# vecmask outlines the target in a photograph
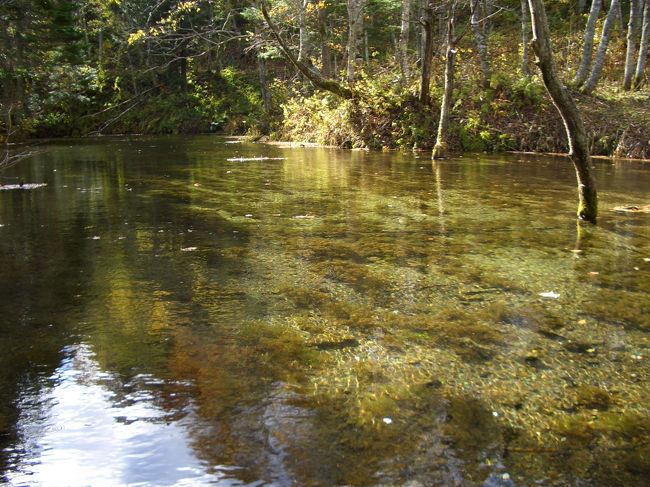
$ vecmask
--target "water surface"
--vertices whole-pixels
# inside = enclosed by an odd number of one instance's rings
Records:
[[[48,183],[41,188],[0,190],[0,476],[10,485],[427,485],[644,485],[650,473],[650,339],[650,217],[609,212],[613,206],[649,203],[650,168],[640,163],[595,162],[602,209],[598,227],[575,224],[575,174],[566,158],[467,156],[432,164],[425,155],[371,153],[230,143],[219,137],[150,138],[136,137],[58,142],[4,175],[3,184]]]

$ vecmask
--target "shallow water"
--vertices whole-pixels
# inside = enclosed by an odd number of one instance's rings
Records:
[[[598,227],[575,224],[575,175],[567,159],[515,156],[467,156],[432,164],[425,156],[227,143],[222,137],[115,138],[59,142],[3,175],[3,186],[47,183],[42,187],[0,192],[0,476],[10,485],[411,485],[645,485],[650,471],[650,216],[609,212],[615,206],[649,203],[650,167],[641,163],[596,161],[602,208]]]

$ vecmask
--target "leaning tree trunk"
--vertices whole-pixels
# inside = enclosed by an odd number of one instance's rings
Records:
[[[592,173],[588,142],[581,114],[566,88],[562,83],[556,72],[553,60],[549,29],[543,0],[528,0],[532,19],[533,33],[532,46],[537,58],[537,63],[541,71],[545,86],[563,120],[569,143],[569,155],[576,169],[578,184],[579,203],[577,214],[580,219],[595,223],[597,218],[597,192],[594,177]]]
[[[484,31],[481,27],[478,0],[471,0],[470,5],[471,15],[470,20],[471,26],[474,36],[476,48],[478,53],[483,80],[483,86],[486,87],[489,85],[490,75],[490,65],[488,57],[488,53],[487,38]]]
[[[581,14],[585,9],[586,4],[586,0],[579,0],[578,3],[578,13]]]
[[[444,86],[436,143],[433,149],[432,160],[443,158],[447,155],[448,145],[447,140],[452,98],[455,66],[456,46],[457,41],[454,35],[455,11],[456,3],[455,0],[449,2],[448,13],[446,59],[445,65]]]
[[[596,25],[602,4],[602,0],[593,0],[587,22],[585,30],[583,45],[583,50],[580,64],[573,81],[574,84],[579,87],[586,81],[590,71],[593,52],[593,44]]]
[[[402,0],[401,25],[397,56],[401,72],[403,84],[408,84],[408,80],[410,75],[408,57],[408,45],[410,30],[410,20],[411,0]]]
[[[642,15],[642,11],[643,7],[640,0],[631,0],[627,36],[627,44],[623,86],[624,90],[631,90],[634,73],[636,56],[636,49],[639,33],[640,19]]]
[[[362,59],[360,51],[360,47],[364,30],[363,27],[363,10],[368,0],[347,0],[348,18],[348,27],[347,56],[347,79],[350,84],[354,83],[357,71]]]
[[[642,85],[648,51],[650,35],[650,0],[645,0],[645,4],[643,18],[643,25],[640,45],[634,80],[634,88],[639,89]]]
[[[600,77],[612,30],[617,16],[617,12],[620,6],[620,0],[611,0],[611,5],[604,24],[598,49],[590,77],[584,85],[582,89],[583,93],[589,94],[595,89]]]
[[[529,77],[531,73],[528,65],[529,63],[529,51],[528,53],[529,45],[530,21],[530,14],[527,0],[521,0],[521,30],[522,46],[521,69],[523,75]]]
[[[425,6],[423,12],[423,16],[420,20],[423,28],[424,40],[424,46],[421,63],[420,95],[419,99],[421,104],[428,105],[430,101],[431,68],[433,56],[433,35],[434,7],[433,0],[430,0]]]

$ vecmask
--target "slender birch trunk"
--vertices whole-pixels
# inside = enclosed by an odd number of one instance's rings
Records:
[[[634,88],[638,89],[642,86],[644,73],[649,49],[650,29],[650,0],[645,0],[645,3],[643,17],[643,22],[640,45],[636,68],[634,79]]]
[[[634,74],[636,57],[636,51],[639,34],[640,20],[642,13],[643,7],[640,0],[631,0],[627,36],[627,45],[623,87],[626,91],[631,89]]]
[[[585,82],[590,72],[593,53],[593,45],[596,25],[602,4],[602,0],[593,0],[587,22],[585,30],[582,55],[580,64],[573,81],[574,84],[579,87]]]
[[[620,0],[612,0],[610,8],[604,24],[598,49],[594,62],[591,74],[589,78],[582,88],[583,93],[590,94],[595,88],[599,80],[601,73],[611,34],[617,14],[617,11],[620,6]]]
[[[521,70],[525,77],[529,77],[531,74],[529,67],[529,51],[530,18],[530,14],[527,0],[521,0],[521,29],[522,47]]]
[[[577,214],[580,219],[595,223],[597,218],[597,191],[594,177],[592,173],[588,142],[581,114],[566,88],[562,83],[556,72],[553,60],[549,29],[543,0],[528,0],[532,19],[533,35],[532,45],[537,58],[537,63],[541,71],[546,88],[563,120],[569,143],[569,155],[575,167],[577,177],[579,201]]]
[[[449,2],[448,11],[447,34],[447,42],[445,64],[444,87],[436,143],[433,149],[432,155],[432,159],[438,159],[446,157],[448,149],[448,132],[454,81],[455,62],[456,50],[456,39],[454,35],[454,29],[456,1],[454,0]]]
[[[397,60],[400,67],[403,83],[407,85],[410,75],[408,56],[408,45],[410,30],[410,18],[411,0],[402,0],[401,23],[400,35],[398,43],[397,56]]]
[[[488,53],[487,38],[481,25],[480,24],[480,11],[478,3],[478,0],[470,0],[470,9],[471,13],[470,22],[474,37],[476,48],[478,53],[483,80],[483,86],[487,88],[490,78],[490,65],[488,57]]]

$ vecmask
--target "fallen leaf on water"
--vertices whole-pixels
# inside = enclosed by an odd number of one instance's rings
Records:
[[[183,252],[189,252],[198,250],[198,248],[196,247],[187,247],[179,249]]]
[[[599,272],[595,271],[592,271],[587,274],[594,276],[597,275],[599,275]]]
[[[555,299],[559,298],[560,295],[559,294],[554,292],[555,291],[551,291],[547,292],[539,293],[539,296],[547,298]]]

